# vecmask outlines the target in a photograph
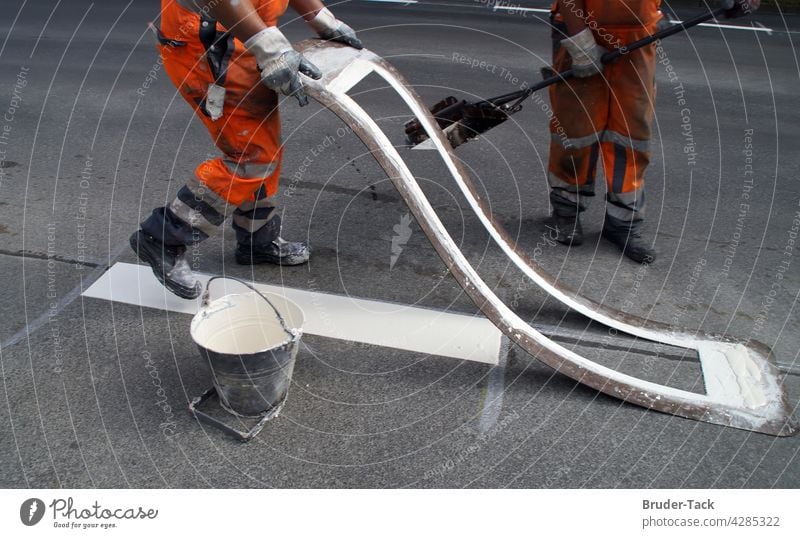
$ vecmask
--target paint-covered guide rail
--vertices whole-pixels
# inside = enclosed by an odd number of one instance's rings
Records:
[[[510,235],[494,220],[463,167],[455,156],[444,134],[412,88],[389,63],[368,50],[358,50],[320,41],[304,41],[297,46],[325,74],[319,81],[305,80],[307,93],[336,114],[357,134],[389,176],[432,244],[455,278],[487,317],[515,343],[540,360],[564,374],[603,393],[651,409],[692,419],[779,436],[795,435],[798,431],[770,349],[759,343],[743,342],[673,327],[620,312],[581,296],[566,288],[517,247]],[[395,147],[370,115],[346,93],[372,72],[382,77],[407,105],[411,114],[419,120],[471,208],[496,243],[524,275],[566,306],[604,325],[633,336],[696,351],[701,362],[707,394],[698,394],[642,380],[603,366],[566,348],[547,337],[523,320],[501,301],[475,270],[453,240]]]

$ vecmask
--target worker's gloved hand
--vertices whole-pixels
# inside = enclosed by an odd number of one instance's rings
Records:
[[[591,31],[588,27],[580,32],[561,41],[561,45],[567,50],[572,59],[572,69],[576,77],[588,77],[599,73],[604,69],[600,58],[608,51],[597,44]]]
[[[308,21],[309,26],[315,30],[322,39],[340,42],[357,49],[362,49],[363,45],[353,29],[344,23],[336,19],[328,8],[323,8],[312,21]]]
[[[726,18],[736,18],[748,15],[757,10],[760,6],[760,0],[723,0],[721,3],[721,7],[727,8],[724,14]]]
[[[260,70],[262,83],[272,90],[288,96],[293,94],[297,99],[300,106],[305,106],[308,102],[299,73],[317,79],[321,78],[322,72],[301,54],[295,50],[285,36],[275,27],[269,27],[254,35],[244,43],[247,50],[255,56]]]

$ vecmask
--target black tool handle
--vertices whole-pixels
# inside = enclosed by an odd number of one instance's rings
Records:
[[[604,54],[601,59],[604,64],[612,62],[624,55],[662,39],[684,31],[721,15],[726,11],[727,7],[721,7],[665,29]],[[514,106],[537,91],[553,84],[573,77],[574,73],[571,68],[547,78],[536,84],[524,90],[520,90],[485,100],[479,103],[501,106],[512,101],[518,101]]]
[[[659,40],[687,30],[692,27],[696,26],[723,14],[727,11],[727,7],[720,7],[705,14],[693,18],[657,32],[651,35],[638,40],[628,45],[621,47],[603,55],[602,60],[603,63],[612,62],[628,52],[638,49]]]

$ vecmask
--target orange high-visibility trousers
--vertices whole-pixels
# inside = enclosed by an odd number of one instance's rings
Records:
[[[597,161],[601,159],[607,186],[607,215],[629,222],[642,220],[644,212],[644,175],[650,159],[649,145],[655,98],[655,44],[624,54],[618,61],[606,66],[601,74],[584,78],[575,78],[551,86],[549,92],[554,115],[550,123],[551,138],[548,177],[551,189],[550,199],[556,212],[566,216],[584,210],[594,190]],[[586,0],[587,23],[599,45],[609,49],[621,47],[654,32],[661,17],[658,0],[625,0],[617,2]],[[572,8],[569,0],[560,0],[553,18],[553,67],[560,72],[571,67],[571,58],[559,42],[567,36],[558,12]]]
[[[173,0],[162,0],[161,31],[167,39],[185,42],[184,46],[159,45],[165,70],[182,96],[194,109],[208,130],[218,148],[224,153],[224,157],[203,162],[196,170],[198,179],[230,204],[237,206],[250,198],[265,182],[268,196],[277,193],[281,155],[280,122],[277,95],[262,84],[255,58],[245,51],[243,44],[237,39],[230,39],[234,46],[229,59],[224,83],[225,93],[222,117],[213,120],[200,105],[206,97],[209,85],[215,81],[206,58],[206,51],[199,38],[201,20],[198,14],[185,9]],[[274,25],[286,8],[287,0],[256,2],[260,14],[268,25]],[[248,168],[254,168],[257,172],[252,174]]]
[[[153,215],[142,224],[142,229],[168,244],[190,244],[205,239],[232,213],[234,228],[243,235],[255,233],[275,216],[273,202],[267,199],[277,194],[282,156],[280,120],[277,94],[263,85],[255,58],[245,51],[243,44],[214,21],[202,19],[200,15],[183,7],[175,0],[163,0],[158,45],[165,71],[181,95],[193,108],[223,155],[200,163],[195,172],[195,177],[188,180],[168,206],[154,210]],[[287,7],[288,0],[254,0],[253,4],[266,25],[274,26]],[[210,87],[213,83],[224,89],[224,99],[215,98]],[[209,51],[209,44],[202,41],[201,35],[216,42]],[[211,57],[217,59],[213,67]]]

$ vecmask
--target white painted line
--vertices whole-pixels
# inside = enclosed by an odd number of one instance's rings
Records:
[[[770,35],[773,33],[773,30],[764,26],[760,24],[757,26],[731,25],[727,24],[711,23],[702,23],[697,26],[726,29],[739,30],[745,30],[754,31],[765,32]],[[672,24],[681,24],[684,22],[680,20],[670,20],[669,22]]]
[[[419,0],[363,0],[368,2],[387,3],[393,3],[407,5],[413,4],[417,4]]]
[[[737,25],[713,23],[702,23],[697,26],[737,30],[744,30],[764,32],[772,34],[773,30],[758,23],[758,26]],[[550,13],[550,9],[540,8],[526,8],[510,6],[503,6],[495,5],[492,11],[504,10],[502,11],[517,12],[525,12]],[[684,21],[678,20],[670,20],[670,24],[680,24]]]
[[[753,26],[711,23],[702,23],[697,26],[726,29],[764,32],[771,36],[773,29],[765,27],[760,23],[753,23],[758,26]],[[509,5],[499,5],[495,4],[492,8],[492,11],[523,12],[531,12],[549,14],[552,10],[548,8],[531,8]],[[395,3],[407,5],[420,3],[417,0],[363,0],[368,2],[391,3]],[[452,7],[463,8],[479,8],[483,6],[456,5]],[[670,24],[680,24],[684,21],[678,20],[670,20]],[[433,5],[443,5],[435,3],[422,3]]]
[[[487,318],[479,317],[411,306],[270,285],[255,283],[257,289],[281,295],[294,302],[302,309],[305,317],[304,332],[308,334],[404,350],[419,353],[497,365],[501,347],[501,333]],[[124,263],[116,263],[82,294],[83,296],[192,315],[198,310],[199,300],[184,300],[170,293],[157,281],[149,267]],[[245,289],[234,281],[217,282],[212,285],[212,297]],[[205,284],[210,275],[199,275],[198,278]]]
[[[509,6],[504,6],[496,5],[493,7],[493,11],[502,10],[506,11],[521,12],[530,12],[545,13],[549,14],[552,10],[545,8],[528,8]]]

